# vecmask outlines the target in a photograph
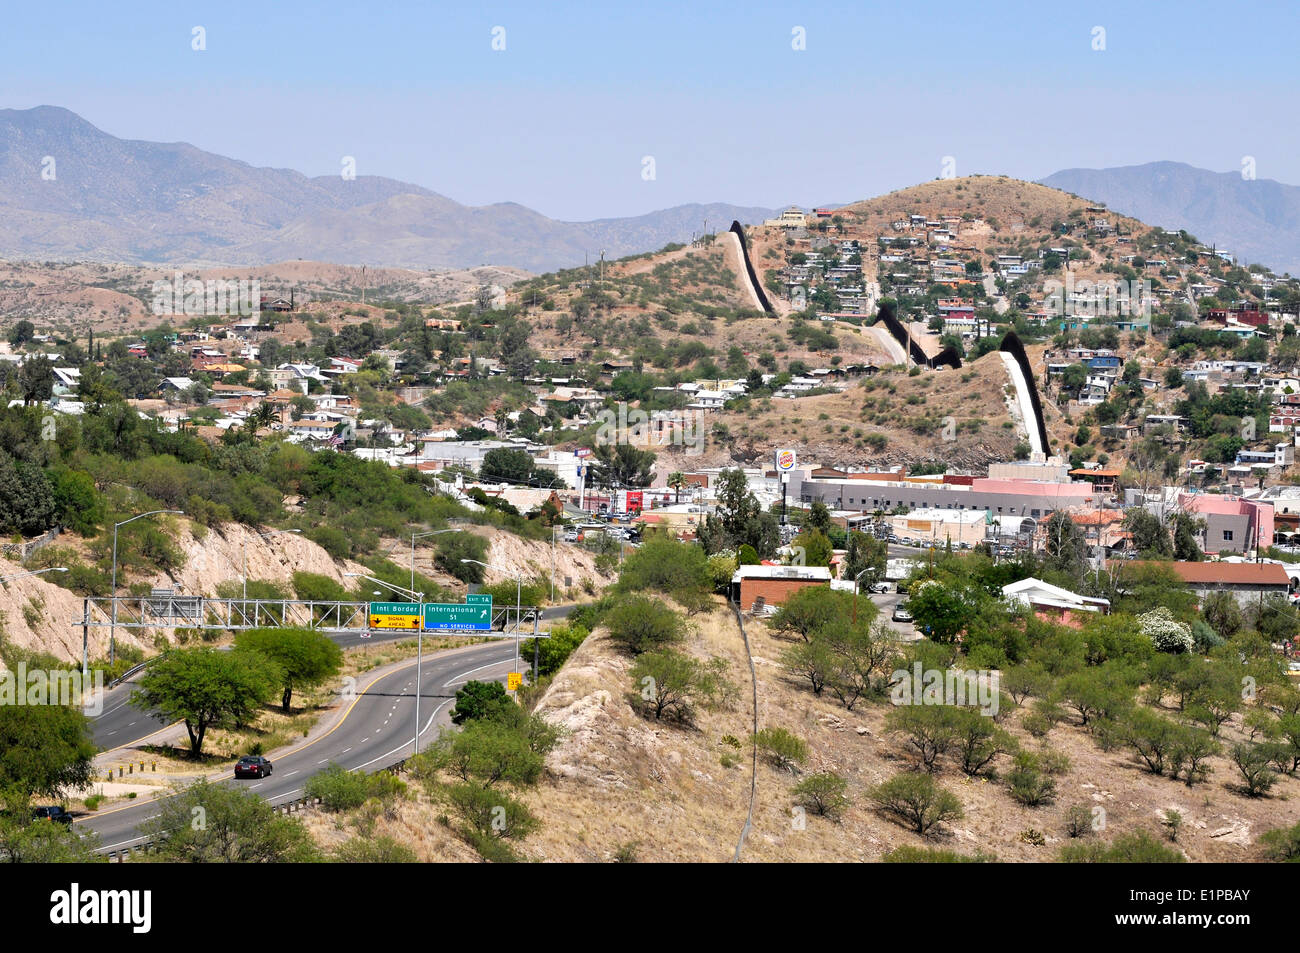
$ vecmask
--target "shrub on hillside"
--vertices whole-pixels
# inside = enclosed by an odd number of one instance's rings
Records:
[[[806,742],[786,729],[780,726],[765,728],[754,734],[751,739],[762,757],[776,768],[793,771],[808,758],[808,747]]]
[[[482,582],[484,572],[483,567],[473,563],[463,563],[462,559],[470,559],[482,562],[487,560],[489,544],[487,539],[475,533],[466,532],[444,534],[434,537],[437,547],[433,564],[440,570],[465,583],[477,584]]]
[[[1059,853],[1058,860],[1067,863],[1183,863],[1187,858],[1179,851],[1160,842],[1144,831],[1139,831],[1119,836],[1109,845],[1093,841],[1080,841],[1065,845]]]
[[[343,560],[349,557],[352,551],[348,535],[339,529],[327,526],[321,526],[309,531],[306,535],[308,539],[320,546],[335,560]]]
[[[848,807],[850,802],[846,794],[847,788],[847,780],[841,776],[831,772],[823,772],[810,775],[794,787],[794,796],[801,806],[815,814],[837,820]]]
[[[678,613],[658,599],[642,595],[631,595],[623,598],[605,613],[603,620],[608,628],[612,639],[631,654],[635,655],[681,642],[686,636],[686,623]]]
[[[961,818],[963,813],[959,800],[950,792],[940,786],[929,774],[906,772],[897,775],[870,789],[869,796],[879,809],[901,820],[919,834],[925,835],[940,823]]]

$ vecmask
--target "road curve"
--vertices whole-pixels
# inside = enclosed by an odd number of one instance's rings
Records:
[[[351,770],[374,771],[410,756],[414,732],[415,660],[411,659],[388,673],[360,683],[361,689],[352,701],[342,701],[348,707],[341,721],[322,735],[284,753],[270,753],[275,768],[270,778],[237,780],[222,772],[220,783],[244,786],[275,804],[302,796],[304,781],[333,760]],[[420,745],[427,745],[439,726],[450,723],[449,712],[458,686],[471,679],[503,680],[513,665],[514,641],[498,641],[426,656],[421,667]],[[138,838],[138,825],[157,813],[157,799],[142,803],[130,803],[77,819],[77,827],[93,829],[100,835],[102,850],[120,849]]]
[[[93,740],[98,749],[105,751],[135,745],[171,724],[158,716],[131,706],[129,701],[131,694],[138,686],[138,680],[145,670],[143,669],[128,680],[105,693],[102,713],[92,718]],[[342,648],[346,648],[414,638],[411,632],[375,630],[366,638],[359,632],[333,633],[329,636]],[[550,620],[565,618],[582,603],[545,607],[542,614],[543,619]],[[432,637],[447,633],[430,633]]]

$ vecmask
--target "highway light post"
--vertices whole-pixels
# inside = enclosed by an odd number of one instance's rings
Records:
[[[247,539],[242,543],[242,569],[243,601],[247,603],[247,583],[248,579],[247,568]],[[273,530],[267,533],[257,534],[256,538],[261,539],[280,534],[300,534],[302,531],[298,529],[290,529],[286,530]],[[246,606],[244,611],[247,611]]]
[[[149,516],[164,514],[183,515],[183,511],[170,509],[160,509],[143,513],[114,524],[112,563],[112,590],[113,604],[110,629],[110,667],[115,663],[115,631],[118,607],[117,576],[118,531],[120,527],[136,520]]]
[[[516,650],[514,662],[514,672],[519,673],[520,655],[519,629],[521,613],[521,594],[522,576],[500,567],[493,566],[477,560],[467,559],[462,559],[461,562],[467,564],[476,564],[488,569],[509,575],[515,575],[517,583],[517,595],[515,624]]]
[[[417,660],[415,702],[415,712],[413,742],[413,755],[418,753],[419,736],[420,732],[420,700],[422,688],[421,678],[423,618],[420,616],[420,624],[417,630]],[[388,583],[383,580],[360,573],[344,573],[344,577],[359,577],[373,583],[384,586],[397,593],[413,600],[422,607],[424,594]]]

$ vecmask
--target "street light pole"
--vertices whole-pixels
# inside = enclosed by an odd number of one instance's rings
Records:
[[[422,647],[423,617],[417,630],[417,657],[413,745],[412,755],[418,754],[420,727],[420,704],[422,688],[421,672],[422,666]],[[368,581],[382,585],[397,593],[413,599],[417,604],[422,606],[424,595],[386,582],[383,580],[357,573],[345,573],[344,576],[359,576]]]
[[[117,587],[117,568],[118,530],[120,526],[125,525],[138,519],[148,516],[163,514],[183,515],[183,511],[166,509],[161,509],[146,512],[114,524],[112,563],[112,597],[113,601],[110,630],[110,667],[115,663],[115,632],[117,617],[118,602]]]
[[[474,559],[462,559],[461,563],[470,563],[479,565],[484,568],[510,575],[516,575],[517,589],[516,615],[515,620],[516,651],[514,662],[514,672],[519,673],[520,657],[520,651],[519,630],[521,614],[521,595],[522,575]]]

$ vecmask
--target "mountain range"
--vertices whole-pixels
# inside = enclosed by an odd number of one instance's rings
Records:
[[[245,266],[300,259],[343,264],[453,270],[489,264],[540,272],[578,265],[603,253],[612,259],[688,240],[705,225],[724,229],[733,219],[752,224],[776,214],[774,209],[717,203],[683,205],[638,216],[579,222],[558,221],[514,202],[471,207],[423,187],[380,176],[307,176],[292,170],[257,167],[184,144],[121,139],[103,131],[66,108],[43,106],[25,110],[0,110],[0,259],[111,261],[142,265]],[[1300,275],[1300,187],[1164,161],[1125,167],[1063,170],[1040,180],[1043,185],[1071,192],[1154,225],[1186,229],[1202,241],[1231,251],[1240,259]]]
[[[1201,241],[1232,252],[1240,262],[1265,264],[1279,273],[1300,274],[1300,188],[1268,179],[1243,178],[1240,172],[1217,173],[1177,162],[1161,161],[1139,165],[1101,169],[1066,169],[1042,179],[1041,184],[1071,192],[1084,198],[1105,203],[1111,209],[1154,225],[1187,230]]]
[[[639,216],[564,223],[512,202],[472,208],[420,186],[378,176],[306,176],[293,170],[260,168],[183,144],[118,139],[65,108],[43,106],[25,110],[0,110],[0,257],[43,260],[99,260],[140,264],[251,265],[294,259],[413,268],[467,268],[487,263],[540,271],[576,266],[605,252],[608,259],[657,249],[670,242],[688,240],[708,222],[724,229],[733,219],[748,223],[772,216],[772,210],[716,203],[683,205]]]

